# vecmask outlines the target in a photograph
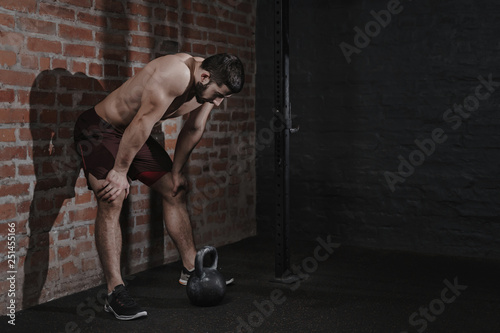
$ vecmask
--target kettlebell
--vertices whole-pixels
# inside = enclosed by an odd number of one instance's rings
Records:
[[[195,271],[190,277],[187,284],[187,295],[192,304],[199,306],[213,306],[222,301],[226,291],[226,283],[224,278],[221,273],[217,270],[218,256],[216,249],[212,246],[205,246],[197,252],[195,260]],[[211,265],[207,260],[213,258]]]

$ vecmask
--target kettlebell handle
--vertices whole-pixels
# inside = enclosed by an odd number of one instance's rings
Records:
[[[204,257],[207,255],[213,255],[214,260],[210,268],[215,269],[217,269],[218,261],[218,256],[216,248],[212,246],[205,246],[199,250],[196,256],[195,263],[195,273],[200,279],[202,276],[204,265]]]

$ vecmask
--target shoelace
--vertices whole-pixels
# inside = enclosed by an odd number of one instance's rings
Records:
[[[116,299],[122,306],[131,307],[136,305],[134,304],[136,304],[134,300],[129,294],[127,289],[124,288],[116,292]]]

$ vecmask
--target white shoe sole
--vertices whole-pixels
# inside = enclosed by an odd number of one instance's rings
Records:
[[[145,311],[138,312],[137,314],[131,315],[118,315],[110,306],[106,304],[104,307],[104,310],[109,313],[112,313],[117,319],[122,320],[131,320],[142,317],[147,316],[147,312]]]

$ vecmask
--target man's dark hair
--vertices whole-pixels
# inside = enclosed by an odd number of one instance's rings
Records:
[[[209,72],[211,76],[211,80],[215,82],[219,86],[226,85],[232,93],[237,93],[241,91],[243,87],[245,79],[245,75],[243,65],[238,57],[225,53],[221,53],[209,57],[204,60],[201,65],[201,68]]]

